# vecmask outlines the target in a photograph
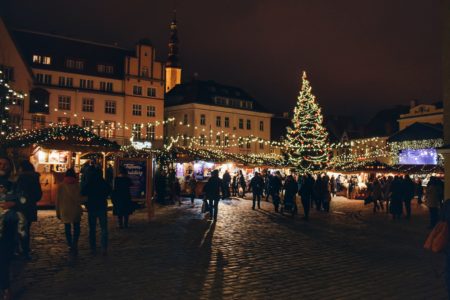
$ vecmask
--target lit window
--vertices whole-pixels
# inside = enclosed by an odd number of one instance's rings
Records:
[[[147,116],[150,117],[155,117],[156,115],[156,110],[155,106],[147,106]]]
[[[115,135],[115,122],[113,121],[104,121],[104,125],[103,132],[102,136],[108,138],[113,138]]]
[[[141,129],[142,125],[140,124],[133,124],[132,129],[132,134],[134,138],[139,140],[140,138],[141,140]]]
[[[150,97],[156,97],[156,89],[154,88],[148,88],[147,91],[147,96]]]
[[[92,98],[83,98],[82,101],[82,111],[85,112],[94,112],[94,99]]]
[[[224,124],[225,128],[229,128],[229,122],[230,124],[229,119],[229,117],[225,117],[224,122]]]
[[[110,100],[106,100],[105,103],[105,113],[108,114],[116,114],[116,101]]]
[[[58,99],[58,109],[61,110],[70,110],[71,108],[71,97],[69,96],[59,96]]]
[[[139,104],[133,104],[132,107],[132,115],[137,116],[141,116],[142,114],[142,106]]]
[[[146,140],[152,141],[155,140],[155,126],[149,125],[147,125],[146,130]]]
[[[217,127],[221,127],[221,118],[222,117],[218,116],[216,118],[216,125]]]
[[[203,113],[200,117],[200,125],[205,125],[206,123],[206,117]]]
[[[142,87],[138,86],[133,86],[133,94],[136,95],[142,95]]]
[[[47,56],[37,55],[33,55],[33,63],[40,64],[50,65],[51,63],[51,57]]]

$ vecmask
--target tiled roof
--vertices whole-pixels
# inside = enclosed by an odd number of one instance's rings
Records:
[[[443,139],[443,129],[442,125],[438,124],[420,123],[415,123],[394,134],[387,140],[390,142],[398,142],[418,140],[439,139]]]

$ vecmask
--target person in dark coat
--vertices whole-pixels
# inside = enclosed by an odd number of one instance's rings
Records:
[[[114,170],[110,163],[109,165],[108,163],[107,169],[106,167],[105,178],[106,182],[112,187],[113,186],[114,176]]]
[[[337,187],[336,179],[334,175],[332,175],[330,181],[330,189],[331,197],[336,197]]]
[[[412,180],[409,175],[406,175],[403,181],[404,199],[403,199],[405,207],[406,213],[406,219],[410,219],[411,213],[411,202],[414,197],[415,193],[415,188],[416,188],[415,184]]]
[[[165,202],[166,193],[167,181],[166,175],[164,170],[161,169],[159,173],[156,177],[155,180],[155,184],[156,198],[158,203],[160,204],[164,204]]]
[[[33,165],[27,160],[20,162],[19,173],[15,188],[15,192],[21,196],[20,204],[15,207],[25,216],[26,224],[25,228],[26,232],[25,237],[21,241],[23,254],[25,258],[30,259],[30,238],[31,224],[37,221],[37,202],[42,198],[42,192],[39,177],[40,179],[40,174],[36,172]]]
[[[299,190],[299,194],[301,198],[302,205],[304,209],[304,220],[308,220],[309,218],[309,213],[311,206],[311,200],[313,192],[314,182],[314,178],[310,175],[312,174],[307,174],[303,176],[301,180],[303,181],[301,185],[301,189]]]
[[[423,196],[423,192],[424,192],[422,184],[422,180],[419,178],[417,178],[417,181],[415,183],[416,187],[415,194],[416,194],[418,199],[418,203],[419,205],[423,203],[423,199],[422,201]]]
[[[321,184],[321,200],[323,208],[323,209],[325,212],[329,212],[331,199],[330,188],[330,178],[326,174],[322,177]]]
[[[390,212],[392,215],[394,220],[399,219],[402,213],[403,191],[403,183],[401,178],[397,176],[396,175],[390,186],[391,201],[390,206]]]
[[[111,188],[103,178],[100,170],[98,170],[92,172],[89,177],[85,187],[85,194],[87,197],[87,204],[89,231],[89,242],[92,254],[96,255],[96,234],[97,220],[99,221],[101,232],[101,240],[102,254],[107,255],[108,237],[107,214],[107,199],[111,191]]]
[[[241,169],[239,172],[239,184],[242,189],[242,197],[245,198],[246,188],[246,184],[245,175],[244,177],[243,173]]]
[[[262,178],[258,172],[255,172],[254,177],[251,179],[250,184],[250,188],[253,194],[253,204],[252,208],[254,211],[256,203],[257,201],[258,209],[262,208],[260,207],[261,195],[262,197],[264,183]]]
[[[230,198],[230,189],[231,177],[228,171],[229,170],[226,170],[222,178],[223,186],[223,199],[227,199]]]
[[[213,172],[212,170],[211,176],[206,184],[204,189],[205,191],[206,197],[209,201],[209,205],[210,219],[216,221],[217,221],[218,211],[218,204],[220,200],[220,193],[222,185],[222,181],[219,177],[219,173],[218,170],[214,170]]]
[[[288,175],[286,179],[284,185],[285,195],[284,199],[285,207],[288,205],[292,205],[293,207],[293,214],[297,214],[296,195],[298,191],[298,184],[292,175]]]
[[[239,175],[235,174],[232,179],[232,193],[233,197],[236,197],[238,194],[238,176]]]
[[[320,174],[318,174],[313,187],[313,194],[312,194],[317,211],[321,211],[322,207],[323,197],[323,193],[322,188],[323,188]]]
[[[274,204],[275,212],[278,212],[279,210],[280,198],[280,194],[279,196],[282,186],[281,174],[278,170],[273,177],[272,175],[271,178],[270,187],[273,204]]]
[[[113,215],[117,216],[119,228],[128,228],[129,219],[129,215],[133,212],[133,203],[131,197],[130,189],[132,185],[132,182],[128,175],[127,169],[122,166],[119,169],[119,174],[114,180],[114,189],[112,193],[113,211]]]
[[[190,190],[191,194],[190,192],[191,204],[193,208],[194,206],[194,202],[196,195],[197,181],[193,172],[189,178],[188,183]]]

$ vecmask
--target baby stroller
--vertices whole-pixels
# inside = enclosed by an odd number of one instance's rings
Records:
[[[290,213],[292,216],[293,218],[297,211],[297,206],[295,200],[295,195],[293,196],[286,196],[286,194],[281,204],[280,214],[284,215],[284,212]]]

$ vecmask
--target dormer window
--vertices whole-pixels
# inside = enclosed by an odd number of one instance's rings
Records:
[[[112,65],[104,64],[98,64],[97,67],[97,71],[100,73],[105,73],[112,74],[114,70],[113,66]]]
[[[50,65],[51,63],[51,57],[47,56],[39,55],[34,54],[36,55],[33,55],[33,63],[39,64]]]

